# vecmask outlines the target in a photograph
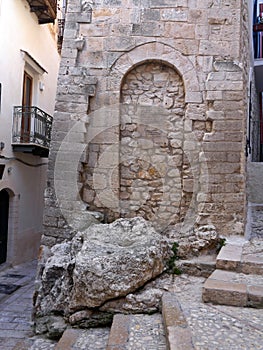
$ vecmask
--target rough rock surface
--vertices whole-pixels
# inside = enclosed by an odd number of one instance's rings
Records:
[[[166,234],[172,245],[174,242],[178,243],[178,247],[177,256],[182,259],[186,259],[203,254],[211,253],[216,250],[219,246],[221,239],[218,234],[214,225],[205,225],[191,229],[186,233],[182,234],[180,229],[172,228],[167,230]]]
[[[130,220],[120,219],[113,223],[108,225],[94,225],[83,234],[83,244],[80,250],[76,256],[75,267],[73,273],[73,287],[70,304],[71,308],[90,307],[96,307],[102,305],[105,301],[126,295],[136,290],[150,280],[163,272],[165,265],[165,260],[168,258],[169,252],[167,241],[141,218],[135,218]]]
[[[76,234],[72,241],[57,244],[49,250],[42,251],[40,259],[37,286],[35,297],[35,319],[39,333],[46,332],[51,328],[50,321],[52,315],[60,315],[73,324],[85,318],[91,320],[86,322],[87,327],[109,322],[113,313],[118,311],[110,303],[108,309],[104,303],[130,295],[126,301],[137,298],[143,307],[137,308],[137,312],[147,310],[147,303],[152,304],[151,300],[143,302],[143,296],[131,297],[131,294],[135,292],[164,271],[166,267],[166,262],[169,258],[171,253],[167,239],[156,232],[153,227],[142,218],[137,217],[132,219],[120,219],[109,225],[98,224],[91,226],[86,230]],[[146,299],[156,299],[146,293],[148,295]],[[156,293],[152,290],[151,295]]]

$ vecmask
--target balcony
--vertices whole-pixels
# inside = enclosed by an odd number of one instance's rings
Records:
[[[57,0],[27,0],[30,6],[30,11],[35,13],[36,14],[38,18],[39,24],[54,23],[55,20],[57,15]]]
[[[37,107],[33,106],[15,106],[13,113],[13,125],[12,142],[13,152],[22,152],[40,156],[43,157],[48,157],[51,137],[51,133],[52,123],[53,118],[42,110]]]

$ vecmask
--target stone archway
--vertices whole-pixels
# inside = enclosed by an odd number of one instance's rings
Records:
[[[8,237],[8,232],[9,212],[9,195],[8,190],[4,189],[0,191],[0,264],[5,263],[7,259],[7,255]]]
[[[170,45],[160,42],[149,42],[138,46],[118,57],[111,67],[110,69],[107,88],[110,91],[112,96],[111,103],[119,103],[119,88],[124,76],[134,67],[145,62],[156,60],[161,61],[173,67],[181,75],[185,89],[185,103],[203,103],[203,97],[201,92],[196,69],[190,59]]]
[[[175,223],[183,221],[192,199],[194,183],[190,162],[198,154],[189,154],[189,145],[192,153],[192,144],[196,144],[192,134],[192,121],[188,120],[186,111],[190,104],[195,105],[202,102],[202,98],[196,72],[191,61],[171,46],[158,42],[151,42],[139,46],[126,53],[120,55],[110,69],[107,79],[107,91],[111,94],[110,105],[95,111],[90,114],[86,138],[88,146],[85,152],[83,165],[80,171],[82,186],[80,192],[81,199],[88,204],[89,210],[101,212],[106,217],[105,221],[111,222],[120,216],[125,217],[140,215],[150,220],[160,221]],[[140,159],[140,163],[133,164],[132,157]],[[98,93],[97,100],[103,100],[103,96]],[[130,120],[130,114],[138,121]]]
[[[0,216],[1,226],[1,233],[5,229],[6,240],[5,245],[5,261],[9,263],[13,261],[14,255],[14,241],[16,232],[18,232],[18,216],[17,218],[19,197],[15,195],[14,191],[8,187],[2,187],[0,190],[1,212]],[[6,222],[3,221],[5,218]]]

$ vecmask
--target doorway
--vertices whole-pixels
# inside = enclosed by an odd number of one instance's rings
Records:
[[[23,108],[22,110],[21,131],[21,141],[24,142],[30,142],[31,119],[31,113],[32,97],[33,83],[33,79],[30,75],[25,72],[24,71],[23,92],[22,104]]]
[[[9,195],[7,191],[5,190],[1,190],[0,193],[0,264],[6,262],[7,258],[7,249],[8,233],[8,229],[9,209]]]

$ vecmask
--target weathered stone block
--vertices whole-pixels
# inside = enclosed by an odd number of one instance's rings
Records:
[[[204,302],[209,302],[219,304],[227,305],[238,306],[242,307],[247,305],[247,299],[246,284],[240,284],[216,280],[209,278],[205,283],[203,289],[203,293],[202,297]]]

